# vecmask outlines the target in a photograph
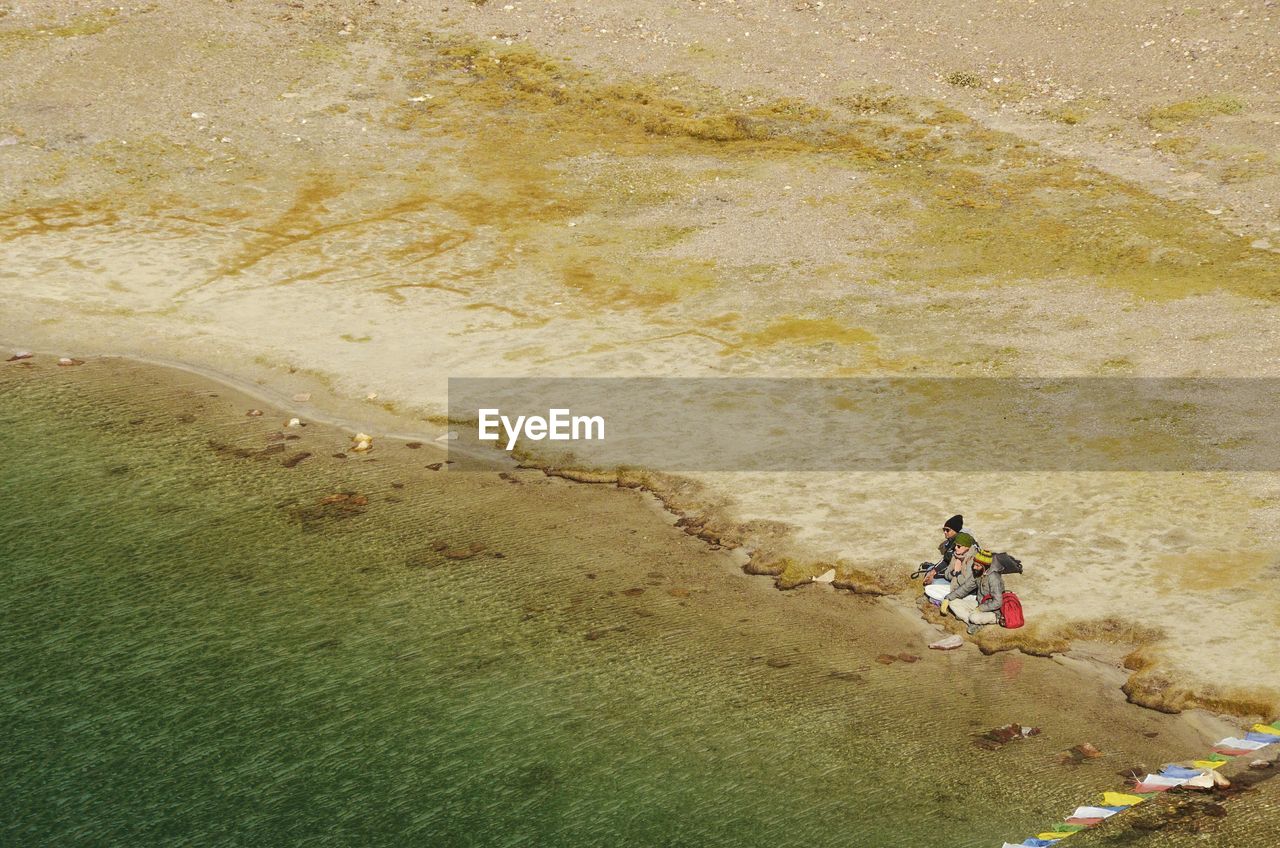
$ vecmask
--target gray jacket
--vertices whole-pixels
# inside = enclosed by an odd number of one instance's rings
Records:
[[[978,610],[995,612],[1001,610],[1004,590],[1002,575],[994,566],[988,568],[979,576],[975,578],[971,573],[955,587],[946,597],[948,601],[957,599],[975,593],[979,601]]]

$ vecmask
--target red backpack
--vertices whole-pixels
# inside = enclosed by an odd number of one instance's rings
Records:
[[[1004,591],[1002,599],[1000,622],[1003,627],[1009,629],[1021,628],[1025,623],[1021,604],[1019,599],[1013,591]]]

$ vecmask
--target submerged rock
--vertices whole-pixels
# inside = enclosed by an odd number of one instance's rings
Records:
[[[975,736],[974,745],[985,750],[996,750],[1012,741],[1037,735],[1041,733],[1040,728],[1024,726],[1016,724],[1008,724]]]

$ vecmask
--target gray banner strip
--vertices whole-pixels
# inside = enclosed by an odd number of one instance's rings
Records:
[[[1280,465],[1280,379],[1114,378],[1011,379],[995,378],[790,379],[716,378],[450,378],[449,412],[455,434],[449,453],[456,469],[491,467],[492,457],[506,451],[553,465],[601,469],[636,467],[662,471],[1276,471]]]

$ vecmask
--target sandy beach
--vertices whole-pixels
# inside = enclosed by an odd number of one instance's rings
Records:
[[[106,5],[33,2],[0,6],[0,48],[7,84],[0,96],[0,343],[60,356],[126,355],[234,378],[295,413],[385,436],[430,440],[442,435],[450,376],[1105,376],[1280,377],[1280,95],[1280,11],[1269,3],[1158,8],[1136,3],[965,7],[945,16],[921,2],[865,10],[820,3],[397,3],[381,2]],[[979,467],[963,473],[707,473],[639,480],[708,537],[739,546],[787,588],[835,566],[843,583],[878,592],[919,617],[905,572],[932,553],[942,519],[963,512],[984,543],[1015,552],[1028,566],[1018,585],[1032,625],[1018,634],[980,633],[983,650],[1091,651],[1113,666],[1132,701],[1166,711],[1193,708],[1274,718],[1280,709],[1280,565],[1274,549],[1280,482],[1276,473],[988,473]]]

